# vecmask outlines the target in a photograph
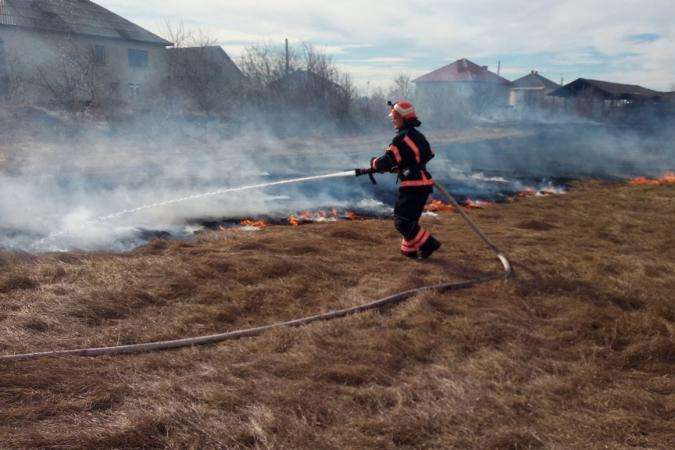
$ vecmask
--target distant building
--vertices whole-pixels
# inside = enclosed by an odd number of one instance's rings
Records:
[[[208,113],[217,112],[225,112],[232,107],[232,95],[235,91],[240,89],[245,77],[235,63],[220,46],[204,46],[200,47],[174,48],[168,50],[169,80],[170,96],[175,105],[193,111],[197,110]]]
[[[640,114],[647,113],[658,116],[668,103],[668,93],[655,91],[641,86],[580,78],[554,91],[549,95],[566,99],[566,111],[582,116],[602,120],[624,121],[637,119]]]
[[[504,78],[488,70],[488,66],[480,66],[466,59],[461,59],[413,80],[416,87],[416,97],[418,102],[435,115],[447,115],[455,117],[470,115],[484,115],[507,106],[510,92],[510,82]]]
[[[171,77],[187,77],[191,74],[197,74],[200,78],[211,77],[225,83],[238,83],[244,80],[244,76],[238,67],[221,46],[204,46],[202,47],[194,47],[172,48],[168,50],[169,58],[169,62],[172,69]]]
[[[88,0],[0,0],[0,92],[38,102],[88,102],[107,97],[129,100],[153,94],[159,88],[166,71],[165,48],[171,43],[100,6]]]
[[[555,108],[557,98],[548,95],[562,86],[539,74],[536,70],[532,70],[529,74],[512,82],[509,100],[509,105],[520,111],[537,110],[551,110]]]

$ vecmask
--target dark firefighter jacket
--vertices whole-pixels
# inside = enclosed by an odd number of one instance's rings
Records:
[[[415,128],[420,122],[414,122],[398,130],[397,134],[383,156],[371,159],[371,168],[380,172],[398,172],[400,184],[400,190],[412,190],[426,192],[431,192],[433,188],[432,178],[425,165],[435,156],[425,136]]]

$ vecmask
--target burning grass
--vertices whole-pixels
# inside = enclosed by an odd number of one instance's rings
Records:
[[[671,185],[675,185],[675,172],[669,171],[663,174],[660,178],[639,177],[631,180],[629,183],[632,186],[636,186],[645,185],[650,186]]]
[[[454,293],[425,294],[395,308],[299,329],[278,330],[261,337],[204,348],[118,358],[35,361],[0,365],[0,447],[169,448],[572,448],[625,447],[668,448],[675,438],[675,338],[675,240],[672,223],[675,212],[675,190],[670,186],[591,183],[576,186],[567,196],[523,198],[470,212],[489,235],[502,245],[516,265],[515,279]],[[5,353],[127,343],[211,333],[262,324],[356,304],[421,284],[463,279],[499,270],[499,265],[467,231],[457,214],[438,213],[423,220],[446,244],[438,257],[423,263],[406,262],[395,252],[399,238],[388,220],[341,221],[300,228],[268,226],[253,234],[234,228],[204,233],[193,243],[158,240],[130,254],[0,255],[3,274],[0,293],[1,352]]]

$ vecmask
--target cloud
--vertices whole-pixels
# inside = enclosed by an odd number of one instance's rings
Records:
[[[641,34],[635,34],[627,36],[626,39],[629,41],[637,43],[649,43],[654,42],[662,38],[661,34],[655,33],[643,33]]]
[[[368,58],[361,59],[345,60],[341,61],[344,63],[357,63],[380,64],[384,64],[405,63],[411,61],[411,58],[401,57],[372,57]]]
[[[359,86],[364,90],[364,94],[368,94],[377,88],[385,88],[400,74],[410,75],[413,79],[424,74],[425,70],[412,68],[405,64],[393,64],[385,65],[381,64],[359,63],[348,63],[338,62],[337,64],[340,69],[352,75],[357,81]]]

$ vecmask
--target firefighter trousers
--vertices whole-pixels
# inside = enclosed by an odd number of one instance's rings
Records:
[[[395,219],[395,226],[398,232],[403,236],[403,240],[401,244],[401,251],[403,255],[410,257],[417,257],[419,252],[429,251],[427,247],[435,247],[438,243],[432,235],[426,230],[420,226],[419,222],[430,193],[425,191],[407,190],[400,190],[398,199],[394,209]]]

